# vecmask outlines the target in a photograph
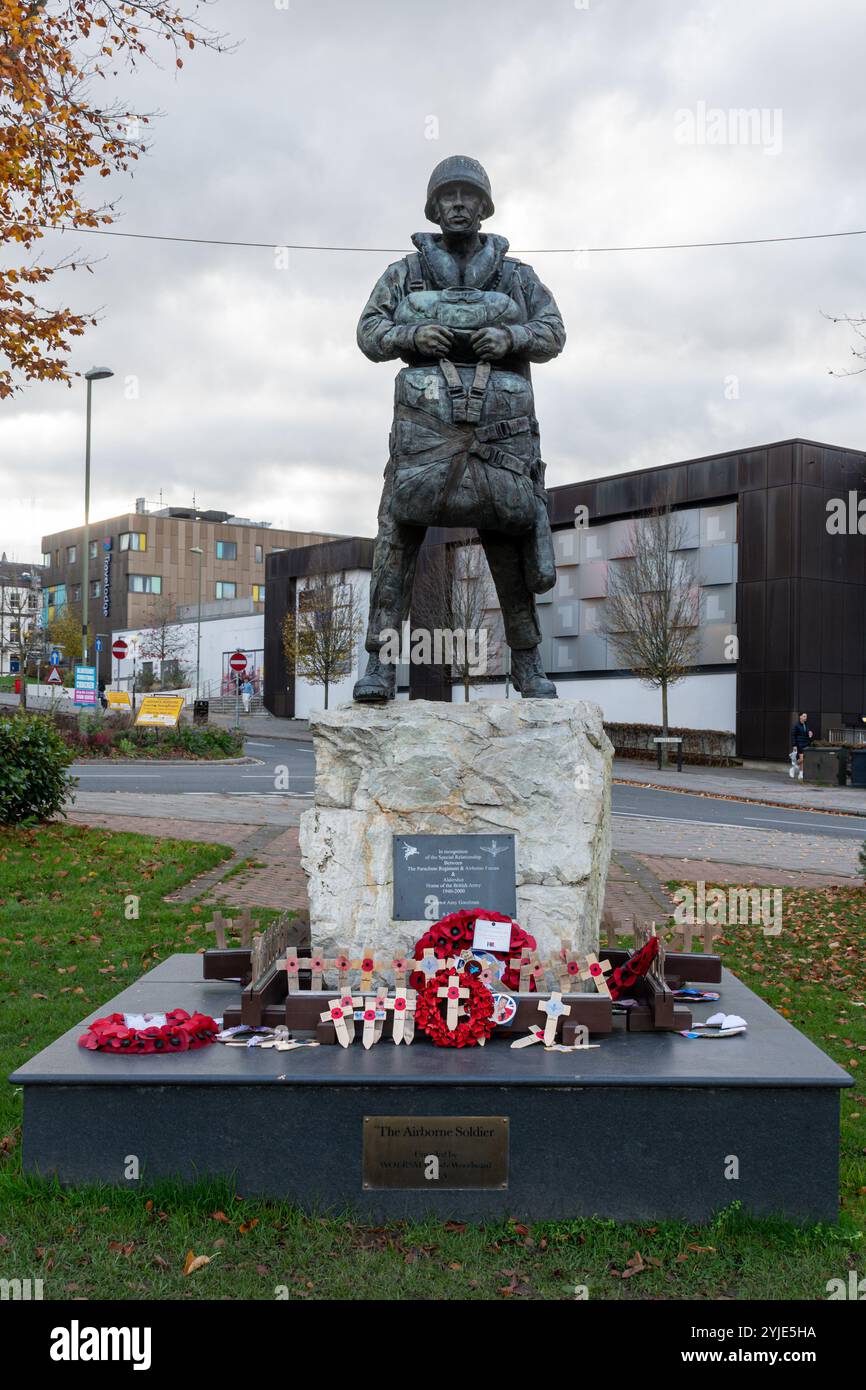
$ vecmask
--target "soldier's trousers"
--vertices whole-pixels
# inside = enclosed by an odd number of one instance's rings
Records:
[[[410,613],[412,590],[418,554],[427,528],[397,523],[390,514],[387,482],[379,513],[379,529],[374,552],[371,582],[369,621],[365,646],[369,653],[377,653],[385,639],[382,635],[387,628],[399,632]],[[521,538],[479,529],[478,533],[492,576],[501,608],[506,639],[510,648],[519,650],[533,648],[541,642],[535,599],[525,582],[522,561]]]

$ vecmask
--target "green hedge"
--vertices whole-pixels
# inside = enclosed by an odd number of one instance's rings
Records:
[[[66,772],[75,755],[51,719],[46,716],[17,713],[9,717],[0,718],[0,823],[7,825],[26,824],[48,819],[62,810],[68,789],[76,783]]]

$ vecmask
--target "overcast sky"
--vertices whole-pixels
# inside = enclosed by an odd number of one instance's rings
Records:
[[[424,191],[432,165],[455,151],[480,158],[492,180],[497,213],[484,227],[505,235],[555,293],[569,333],[565,352],[534,377],[549,485],[800,435],[848,447],[866,448],[866,377],[833,378],[850,361],[851,331],[827,322],[820,313],[866,313],[863,271],[866,237],[718,249],[543,255],[538,248],[615,246],[843,231],[866,226],[864,185],[866,25],[862,0],[588,0],[443,0],[431,5],[391,0],[216,0],[208,19],[239,44],[231,54],[189,53],[183,71],[142,69],[119,88],[125,102],[163,112],[133,179],[116,180],[125,231],[257,241],[405,248],[411,232],[424,229]],[[74,344],[74,366],[109,365],[117,375],[94,386],[93,518],[114,515],[143,494],[150,503],[197,503],[301,529],[374,534],[396,366],[369,364],[354,344],[357,318],[375,280],[395,254],[292,251],[287,269],[276,269],[274,251],[50,235],[48,254],[83,246],[100,258],[93,276],[67,275],[52,292],[101,311],[100,325]],[[84,386],[35,387],[0,405],[1,546],[11,558],[38,559],[41,535],[83,520]],[[741,109],[762,110],[763,126],[745,143],[736,120],[712,115]]]

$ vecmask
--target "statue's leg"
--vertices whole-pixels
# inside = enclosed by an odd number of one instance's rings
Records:
[[[394,521],[387,506],[382,506],[379,515],[379,530],[374,551],[371,579],[369,618],[365,646],[370,654],[365,674],[356,682],[353,694],[355,700],[381,700],[394,698],[396,687],[396,661],[383,659],[382,648],[387,644],[392,650],[399,642],[403,622],[409,617],[412,590],[418,554],[425,534],[425,528],[401,525]]]
[[[500,603],[507,642],[512,651],[512,679],[524,698],[556,698],[557,692],[554,683],[547,679],[540,657],[541,632],[539,627],[535,597],[526,585],[522,561],[521,539],[489,531],[478,531],[485,552]]]

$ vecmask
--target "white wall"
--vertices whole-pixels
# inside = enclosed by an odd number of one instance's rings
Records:
[[[367,654],[364,646],[368,613],[370,584],[370,572],[366,570],[346,570],[346,584],[352,587],[354,601],[360,620],[356,656],[351,672],[336,684],[329,687],[328,696],[328,708],[333,709],[351,702],[353,686],[359,675],[366,668]],[[295,718],[307,718],[311,712],[324,710],[324,688],[299,677],[295,681]]]
[[[669,721],[671,726],[734,732],[736,727],[736,671],[715,673],[698,673],[673,686],[669,693]],[[628,722],[661,725],[661,699],[659,691],[645,686],[632,676],[566,679],[561,676],[555,679],[560,699],[589,700],[601,705],[604,719],[611,723]],[[506,697],[504,682],[470,686],[470,699],[497,699]],[[452,688],[452,702],[463,702],[464,694],[462,686]],[[510,699],[521,698],[512,689]]]
[[[264,617],[262,612],[203,621],[201,625],[201,687],[203,692],[216,696],[220,693],[223,670],[223,655],[235,650],[262,653],[264,644]],[[192,677],[194,694],[197,625],[194,621],[176,625],[180,637],[179,657]],[[112,657],[110,687],[122,689],[130,689],[133,672],[132,654],[119,663]],[[142,629],[127,629],[113,631],[111,638],[124,637],[130,645],[141,638]],[[141,669],[142,658],[139,653],[136,664],[138,673]]]

